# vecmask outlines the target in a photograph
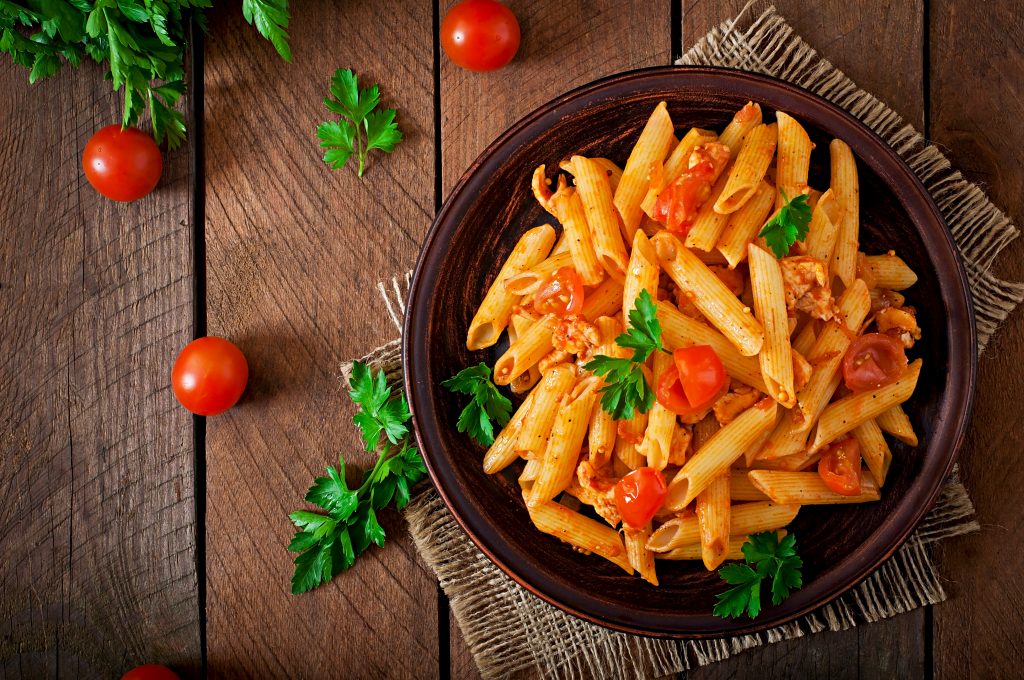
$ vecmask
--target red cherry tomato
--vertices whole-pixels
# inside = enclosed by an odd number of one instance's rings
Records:
[[[690,404],[683,389],[677,368],[673,365],[663,373],[658,380],[655,392],[657,401],[668,410],[682,416],[691,416],[705,411],[711,404],[701,404],[695,407]]]
[[[543,282],[535,297],[534,308],[538,313],[543,314],[553,313],[559,315],[577,314],[583,309],[584,295],[582,280],[572,267],[562,267]]]
[[[83,155],[83,170],[88,181],[100,194],[115,201],[128,202],[144,197],[156,187],[162,172],[162,160],[160,152],[152,137],[134,128],[122,128],[118,125],[111,125],[102,128],[95,133],[86,144]]]
[[[459,66],[474,71],[491,71],[501,68],[511,61],[519,48],[521,35],[519,24],[514,14],[503,4],[494,0],[464,0],[451,8],[445,16],[440,27],[441,44],[448,57]]]
[[[701,206],[707,199],[710,193],[714,167],[710,161],[704,161],[685,171],[671,184],[659,193],[655,206],[653,218],[665,224],[669,231],[684,236],[688,233]]]
[[[195,340],[187,345],[179,355],[172,370],[172,386],[177,399],[188,410],[198,415],[209,416],[220,414],[235,404],[243,393],[248,377],[248,367],[244,356],[238,347],[223,338],[209,336]]]
[[[122,676],[120,680],[179,680],[179,676],[165,666],[154,664],[146,664],[132,669]]]
[[[714,349],[707,345],[698,345],[689,347],[676,349],[673,355],[682,388],[690,404],[705,407],[717,399],[728,386],[728,378],[724,366]]]
[[[861,493],[861,456],[858,442],[852,438],[847,438],[829,446],[822,455],[818,465],[818,474],[829,489],[836,493],[847,496],[853,496]]]
[[[654,468],[641,467],[624,476],[615,486],[614,495],[617,508],[624,524],[637,529],[642,528],[650,521],[661,507],[667,492],[667,486],[661,473]]]
[[[858,391],[877,388],[895,382],[907,371],[908,361],[902,344],[896,339],[888,335],[879,333],[869,333],[858,337],[854,340],[844,357],[843,364],[844,381],[849,390]]]

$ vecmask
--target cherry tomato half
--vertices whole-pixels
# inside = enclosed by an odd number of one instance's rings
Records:
[[[681,384],[677,368],[673,365],[662,373],[656,385],[655,394],[657,400],[662,406],[678,415],[685,416],[695,415],[706,410],[711,404],[700,404],[695,407],[688,400]]]
[[[853,341],[843,360],[843,373],[846,386],[853,391],[873,389],[895,382],[907,371],[908,362],[903,345],[896,339],[883,333],[869,333],[858,337]]]
[[[717,399],[728,386],[728,378],[724,366],[714,349],[707,344],[675,349],[673,356],[682,388],[690,404],[705,407]]]
[[[144,197],[156,187],[162,172],[162,159],[159,149],[152,137],[134,128],[122,129],[120,125],[111,125],[99,129],[87,142],[83,154],[83,168],[86,179],[100,194],[115,201],[128,202]]]
[[[521,35],[518,21],[510,9],[496,0],[462,0],[448,11],[443,20],[440,29],[441,44],[448,57],[459,66],[474,71],[491,71],[501,68],[511,61],[519,48]]]
[[[831,445],[824,451],[818,464],[818,474],[829,489],[836,493],[847,496],[853,496],[861,493],[861,456],[858,442],[852,438],[847,438]]]
[[[179,676],[165,666],[154,664],[145,664],[132,669],[122,676],[120,680],[179,680]]]
[[[642,467],[629,473],[619,480],[614,489],[614,495],[617,509],[625,524],[633,528],[643,528],[654,516],[660,508],[667,493],[667,486],[661,473],[654,468]]]
[[[172,369],[172,385],[176,397],[185,408],[198,415],[209,416],[220,414],[234,405],[243,393],[248,377],[248,367],[244,356],[237,346],[222,338],[209,336],[197,339],[187,345],[179,355]]]
[[[562,267],[542,283],[535,297],[534,304],[535,311],[541,314],[553,313],[561,316],[578,313],[583,309],[584,295],[582,280],[572,267]]]

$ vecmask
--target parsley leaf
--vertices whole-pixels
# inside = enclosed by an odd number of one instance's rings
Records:
[[[364,439],[369,445],[371,433],[375,449],[379,443],[382,431],[394,446],[385,445],[372,469],[366,473],[357,489],[350,489],[346,483],[344,459],[339,457],[339,467],[328,466],[325,476],[316,478],[304,497],[306,501],[316,506],[321,511],[296,510],[289,517],[297,529],[288,547],[290,551],[299,553],[294,562],[292,592],[299,595],[328,581],[352,564],[372,544],[383,547],[386,536],[376,513],[393,503],[401,511],[409,501],[411,488],[427,474],[425,464],[417,449],[406,438],[410,416],[404,394],[392,396],[383,372],[374,373],[364,364],[356,363],[353,368],[350,397],[361,407],[360,414],[366,416],[367,431],[360,423]]]
[[[357,154],[359,178],[363,176],[367,156],[371,150],[377,149],[390,154],[403,137],[395,122],[396,109],[375,110],[381,100],[377,84],[361,90],[358,86],[358,77],[351,69],[338,69],[333,76],[329,96],[324,99],[324,104],[327,109],[343,118],[339,121],[328,121],[318,125],[317,134],[321,148],[325,150],[323,160],[333,169],[341,169],[353,154]]]
[[[771,531],[750,535],[742,547],[746,564],[733,563],[723,566],[719,571],[719,576],[733,588],[717,595],[713,614],[722,617],[740,617],[744,612],[754,619],[760,612],[760,589],[762,581],[767,578],[771,578],[772,604],[779,605],[793,590],[802,587],[802,559],[798,556],[795,535],[789,534],[780,541],[777,532]]]
[[[780,190],[785,203],[776,215],[763,227],[758,236],[764,237],[768,246],[773,252],[777,258],[785,257],[793,244],[797,241],[803,241],[807,235],[812,214],[810,207],[807,203],[808,196],[804,194],[798,195],[791,200],[786,196],[785,190]]]
[[[647,382],[642,365],[655,350],[664,351],[661,339],[661,327],[656,315],[656,306],[648,291],[642,289],[629,315],[629,326],[626,333],[621,334],[614,340],[619,346],[633,350],[633,356],[628,359],[596,355],[583,367],[596,375],[603,377],[605,384],[600,390],[602,409],[617,420],[631,419],[636,411],[646,413],[653,407],[654,394]]]
[[[243,0],[242,7],[243,16],[247,23],[255,26],[261,35],[271,41],[281,58],[287,62],[291,62],[291,54],[286,30],[289,22],[288,0]]]
[[[491,372],[485,362],[474,366],[468,367],[440,384],[453,392],[470,395],[474,397],[461,413],[457,423],[457,431],[467,433],[476,441],[484,446],[490,446],[494,440],[494,430],[491,420],[497,421],[499,427],[504,427],[510,419],[512,408],[511,401],[501,393],[491,380]]]

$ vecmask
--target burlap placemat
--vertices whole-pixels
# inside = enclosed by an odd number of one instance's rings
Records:
[[[758,634],[706,641],[656,640],[614,632],[565,614],[518,586],[482,555],[457,524],[432,486],[416,497],[405,512],[412,537],[424,561],[436,573],[483,678],[514,676],[632,678],[657,677],[720,660],[748,648],[827,630],[840,630],[886,618],[947,598],[930,555],[931,542],[979,529],[972,503],[955,474],[944,486],[939,500],[909,540],[887,562],[847,594],[795,622]],[[681,64],[727,66],[785,79],[829,99],[859,118],[889,143],[923,181],[949,225],[962,254],[970,280],[977,322],[979,350],[983,350],[995,329],[1024,297],[1024,285],[1002,281],[990,272],[997,255],[1019,233],[1004,214],[989,202],[983,192],[951,167],[944,155],[885,105],[861,89],[802,40],[772,6],[751,6],[711,31],[676,63]],[[377,284],[389,315],[400,332],[410,274]],[[387,372],[390,383],[401,381],[400,340],[393,340],[361,359]],[[341,367],[347,381],[351,364]]]

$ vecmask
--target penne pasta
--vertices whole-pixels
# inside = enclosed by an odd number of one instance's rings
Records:
[[[571,392],[563,397],[551,430],[540,473],[534,485],[528,504],[532,508],[552,499],[568,487],[575,472],[584,438],[587,433],[590,415],[597,392],[595,380],[583,380]]]
[[[575,176],[577,191],[584,208],[594,248],[598,261],[610,276],[619,281],[623,280],[628,259],[618,213],[613,203],[612,190],[605,170],[593,160],[580,156],[573,156],[572,162],[576,172]]]
[[[692,456],[669,483],[665,504],[670,510],[677,511],[685,507],[716,477],[727,472],[731,466],[758,438],[764,430],[774,425],[778,404],[766,397],[723,427]]]
[[[842,210],[831,188],[820,197],[812,211],[812,217],[805,242],[806,255],[827,263],[831,263],[833,251],[839,232],[842,216]]]
[[[647,549],[646,544],[652,530],[651,523],[649,522],[643,529],[634,529],[630,527],[624,527],[623,535],[628,562],[643,579],[655,586],[659,585],[655,569],[654,553]]]
[[[553,536],[579,549],[591,552],[601,556],[620,567],[630,574],[634,571],[630,564],[621,538],[616,530],[603,523],[594,520],[552,501],[549,501],[529,508],[531,520],[540,531]]]
[[[702,546],[697,544],[681,546],[664,553],[654,553],[656,559],[681,561],[690,560],[703,560],[703,554]],[[749,535],[730,536],[725,554],[725,560],[744,560],[742,549],[743,545],[749,540]],[[783,528],[776,532],[779,539],[786,536],[788,532]]]
[[[521,296],[534,294],[549,277],[563,267],[572,266],[573,262],[570,252],[564,251],[552,255],[536,265],[505,280],[505,287],[508,292]]]
[[[869,420],[855,428],[852,433],[859,446],[861,455],[878,486],[883,486],[892,460],[892,455],[888,445],[885,440],[881,429],[875,420]]]
[[[608,464],[614,451],[617,433],[617,421],[601,407],[600,399],[596,399],[593,407],[588,430],[588,459],[596,467],[601,468]]]
[[[738,111],[719,137],[718,142],[724,144],[730,149],[731,155],[735,158],[740,151],[745,138],[750,131],[762,123],[762,112],[759,104],[749,102]]]
[[[650,186],[651,165],[663,163],[672,145],[675,141],[673,125],[665,102],[660,102],[655,108],[640,135],[625,165],[621,179],[614,193],[613,202],[620,215],[626,241],[632,241],[640,223],[643,213],[641,204]]]
[[[621,309],[623,287],[623,283],[607,277],[597,288],[586,292],[581,313],[584,318],[591,322],[595,322],[598,318],[612,315]]]
[[[899,379],[893,383],[874,390],[854,393],[827,406],[821,413],[811,447],[811,451],[819,451],[825,446],[838,439],[858,426],[876,417],[893,406],[900,404],[909,399],[915,389],[922,365],[920,358],[910,364],[906,373]]]
[[[526,332],[530,326],[536,322],[539,316],[519,310],[512,315],[508,329],[509,343],[513,345],[520,335]],[[538,366],[533,366],[526,372],[514,379],[510,384],[513,393],[519,394],[529,392],[539,381],[541,376]]]
[[[646,462],[644,455],[639,451],[638,446],[642,439],[647,427],[648,419],[648,414],[635,412],[633,417],[627,420],[617,421],[617,436],[614,449],[615,457],[631,470],[645,466]]]
[[[657,255],[644,232],[638,230],[633,237],[631,253],[624,281],[622,297],[622,309],[623,319],[629,319],[629,315],[632,310],[641,291],[646,290],[654,301],[658,298],[658,292],[659,268]]]
[[[636,450],[646,458],[646,466],[662,471],[668,464],[677,422],[676,414],[665,408],[660,402],[656,401],[648,415],[647,425],[643,440]],[[653,357],[653,365],[654,383],[657,384],[664,372],[674,366],[672,355],[662,352],[656,352]]]
[[[702,557],[705,567],[710,571],[717,569],[727,556],[731,522],[730,475],[726,473],[715,478],[696,498],[696,510],[701,536]]]
[[[577,372],[574,364],[564,363],[547,370],[533,394],[534,399],[532,408],[524,422],[516,443],[516,449],[520,456],[527,458],[538,458],[544,455],[559,406],[563,398],[572,388],[576,382]]]
[[[761,182],[754,194],[740,209],[728,216],[727,224],[717,243],[717,249],[724,256],[730,267],[734,269],[740,262],[747,258],[748,253],[747,248],[756,238],[770,216],[776,191],[767,183]]]
[[[652,239],[658,254],[660,265],[703,315],[746,356],[754,356],[760,351],[764,340],[764,330],[754,317],[749,307],[745,307],[718,277],[671,234],[664,232]]]
[[[555,318],[554,314],[549,314],[539,320],[528,328],[522,336],[518,337],[515,343],[496,361],[494,369],[494,382],[498,385],[507,385],[539,362],[552,348],[552,335],[551,328]]]
[[[831,188],[839,204],[841,211],[840,225],[833,253],[830,271],[846,285],[851,285],[856,276],[856,263],[859,246],[859,183],[855,159],[848,145],[843,141],[836,139],[830,144],[831,164]]]
[[[752,483],[777,503],[805,505],[848,504],[875,501],[880,500],[880,491],[878,485],[868,476],[863,477],[861,483],[861,493],[854,495],[843,495],[830,490],[817,472],[797,472],[770,470],[752,470],[749,474]]]
[[[496,437],[484,456],[483,469],[486,474],[494,474],[502,470],[519,458],[516,443],[526,418],[530,412],[536,399],[535,395],[532,391],[517,409],[509,421]]]
[[[715,212],[727,214],[736,211],[753,196],[762,181],[775,153],[777,138],[777,124],[765,125],[761,124],[755,127],[746,135],[734,163],[728,173],[728,180],[724,189],[714,204]]]
[[[663,189],[677,179],[687,167],[692,152],[697,146],[715,141],[718,137],[714,132],[696,128],[691,128],[675,147],[665,161],[663,167],[663,175],[661,185],[657,187],[650,185],[641,203],[641,209],[647,216],[652,216],[658,196]]]
[[[467,335],[467,349],[474,351],[494,345],[507,325],[513,309],[520,297],[507,291],[504,284],[506,280],[532,267],[546,258],[555,240],[555,230],[549,225],[541,225],[524,233],[505,262],[484,298],[470,324]]]
[[[793,366],[786,306],[782,275],[777,258],[752,243],[748,246],[750,275],[754,299],[755,315],[764,328],[765,342],[759,356],[761,371],[769,395],[785,408],[790,409],[796,405]]]
[[[800,506],[795,504],[777,504],[769,501],[738,504],[731,507],[731,526],[733,535],[757,533],[781,528],[791,523],[799,511]],[[646,548],[657,553],[663,553],[687,545],[700,545],[700,536],[699,521],[695,515],[669,520],[653,531]]]
[[[714,208],[715,203],[728,182],[728,175],[723,173],[714,184],[708,198],[699,209],[692,225],[686,236],[685,243],[687,247],[707,252],[712,252],[726,228],[729,221],[729,215],[716,212]]]
[[[758,501],[764,501],[769,500],[768,496],[753,485],[749,478],[747,470],[732,470],[729,475],[729,491],[731,502]]]
[[[891,435],[909,446],[914,447],[918,446],[918,438],[914,430],[909,418],[901,405],[896,405],[877,416],[876,421],[881,430]]]
[[[791,116],[781,111],[776,113],[778,141],[777,145],[776,184],[779,191],[775,203],[776,210],[780,209],[786,201],[783,194],[790,200],[799,195],[809,193],[808,176],[811,152],[814,146],[804,128]]]
[[[551,200],[552,209],[564,228],[564,234],[572,261],[572,265],[586,286],[596,286],[605,279],[606,273],[598,260],[583,205],[576,191],[555,192]]]
[[[885,255],[869,256],[865,258],[876,287],[899,291],[910,287],[917,282],[918,277],[902,259],[894,254],[890,253]]]

